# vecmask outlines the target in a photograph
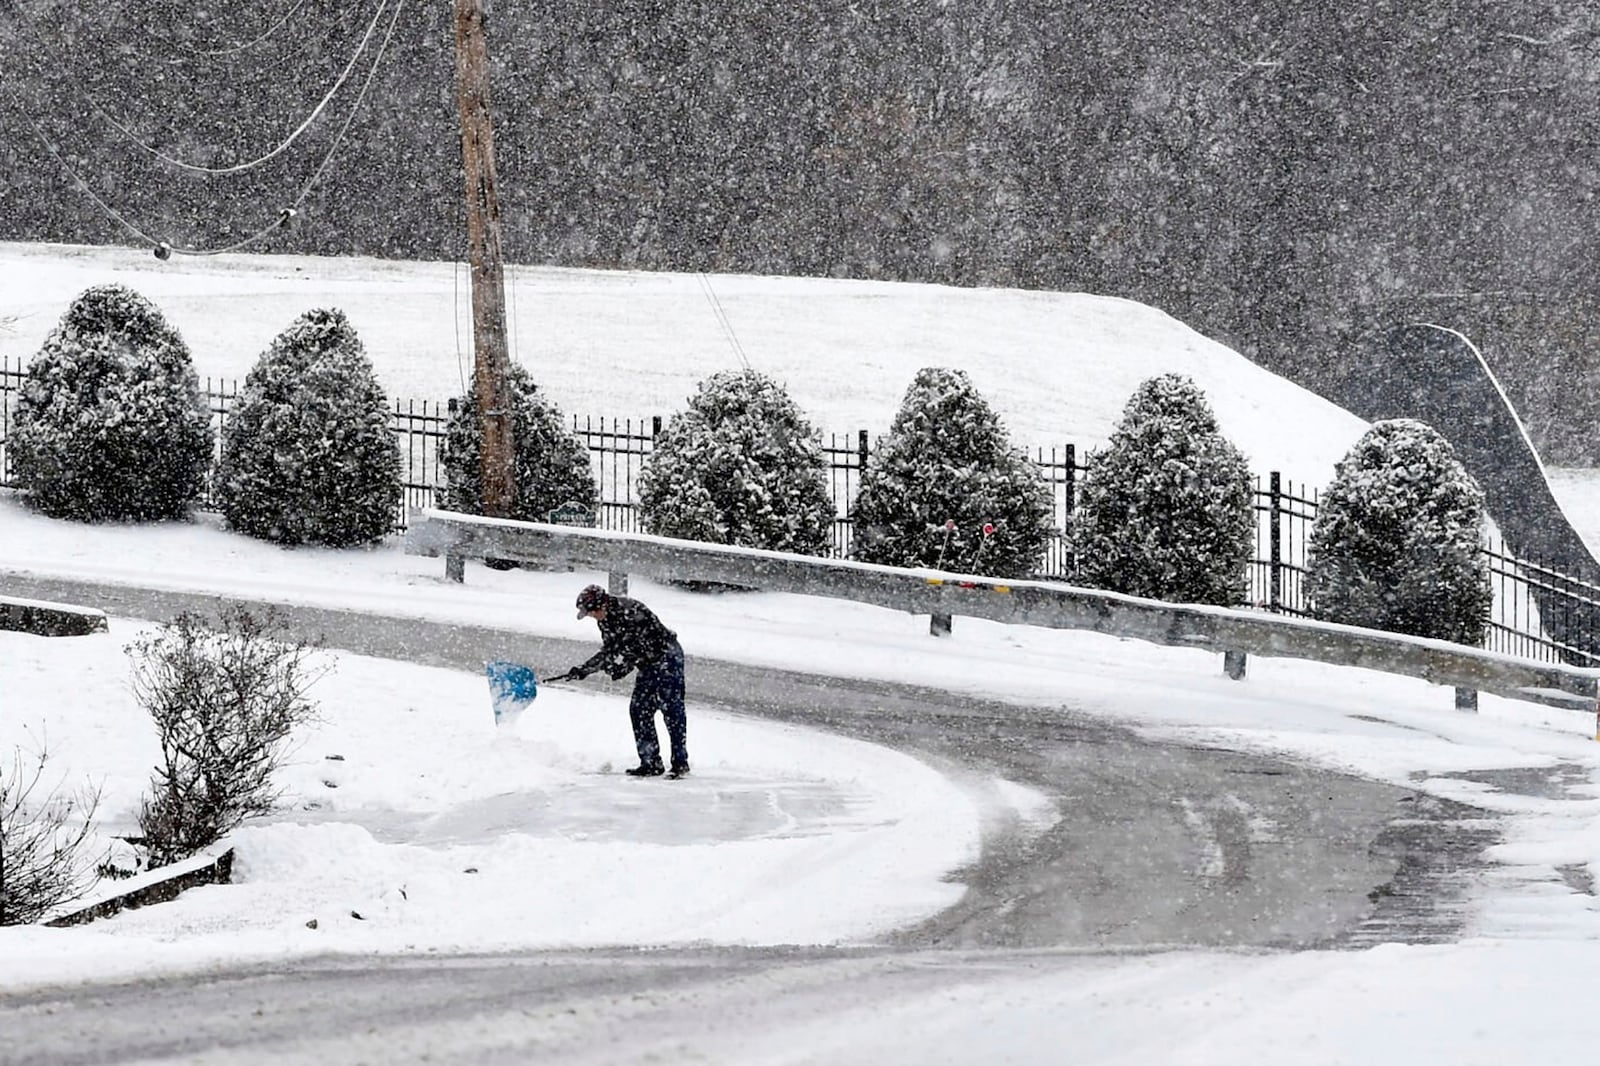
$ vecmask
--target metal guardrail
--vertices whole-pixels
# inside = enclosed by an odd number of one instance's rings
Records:
[[[43,636],[79,636],[108,631],[107,615],[101,610],[73,605],[23,599],[0,595],[0,630],[10,630]]]
[[[421,508],[411,513],[405,540],[406,553],[446,559],[446,576],[461,581],[466,558],[491,558],[568,566],[611,573],[614,591],[624,587],[628,573],[679,581],[703,581],[856,601],[915,614],[976,617],[1011,624],[1094,631],[1169,646],[1205,648],[1225,654],[1296,658],[1394,673],[1457,688],[1457,706],[1474,706],[1476,692],[1594,713],[1600,739],[1600,671],[1531,660],[1437,640],[1240,609],[1165,602],[1042,581],[1015,581],[926,570],[917,570],[585,528],[504,520]]]

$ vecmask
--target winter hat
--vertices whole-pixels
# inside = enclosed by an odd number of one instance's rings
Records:
[[[598,585],[589,585],[580,592],[576,600],[577,618],[582,619],[596,609],[606,606],[609,602],[610,598],[607,592]]]

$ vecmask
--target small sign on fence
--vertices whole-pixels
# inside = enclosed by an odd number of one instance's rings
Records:
[[[551,524],[593,528],[596,524],[596,514],[576,501],[569,501],[548,512],[548,522]]]

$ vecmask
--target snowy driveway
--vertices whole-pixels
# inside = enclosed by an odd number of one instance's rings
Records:
[[[890,938],[901,945],[1036,948],[1114,948],[1174,945],[1306,947],[1360,940],[1363,923],[1380,923],[1386,939],[1435,940],[1450,934],[1456,887],[1445,874],[1494,840],[1463,808],[1368,780],[1250,754],[1149,737],[1065,707],[1027,707],[929,688],[690,659],[690,705],[819,728],[914,755],[969,791],[984,819],[978,861],[955,875],[966,890],[956,905]],[[590,648],[583,643],[465,625],[310,607],[288,608],[295,625],[336,647],[372,656],[475,671],[487,657],[508,656],[549,663],[578,661]],[[476,828],[504,817],[536,817],[601,837],[636,834],[657,844],[672,829],[648,807],[608,806],[601,816],[579,790],[530,812],[514,798],[488,799],[451,817]],[[775,820],[814,819],[821,826],[851,803],[840,789],[763,788],[754,778],[709,815],[734,838],[770,830]],[[15,578],[7,582],[13,593],[93,605],[120,616],[166,617],[179,609],[208,609],[215,597],[59,580]],[[375,827],[378,838],[449,842],[452,821],[435,819],[421,825],[397,821]],[[1029,814],[1001,792],[1019,785],[1048,798],[1049,810]],[[589,687],[625,692],[625,685],[598,680]],[[615,777],[585,779],[614,792]]]

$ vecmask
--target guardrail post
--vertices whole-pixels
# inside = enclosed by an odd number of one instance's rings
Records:
[[[1457,711],[1476,713],[1478,709],[1478,690],[1457,686],[1455,690],[1455,707]]]
[[[951,634],[953,626],[953,617],[948,614],[936,614],[930,616],[930,635],[937,637],[947,636]]]
[[[608,575],[608,594],[615,596],[624,596],[628,595],[629,577],[626,572],[610,571]]]
[[[1247,668],[1247,656],[1246,652],[1229,650],[1224,652],[1224,668],[1226,675],[1233,680],[1242,680],[1246,676]]]
[[[447,580],[459,583],[464,582],[464,576],[465,556],[448,554],[445,557],[445,575]]]

